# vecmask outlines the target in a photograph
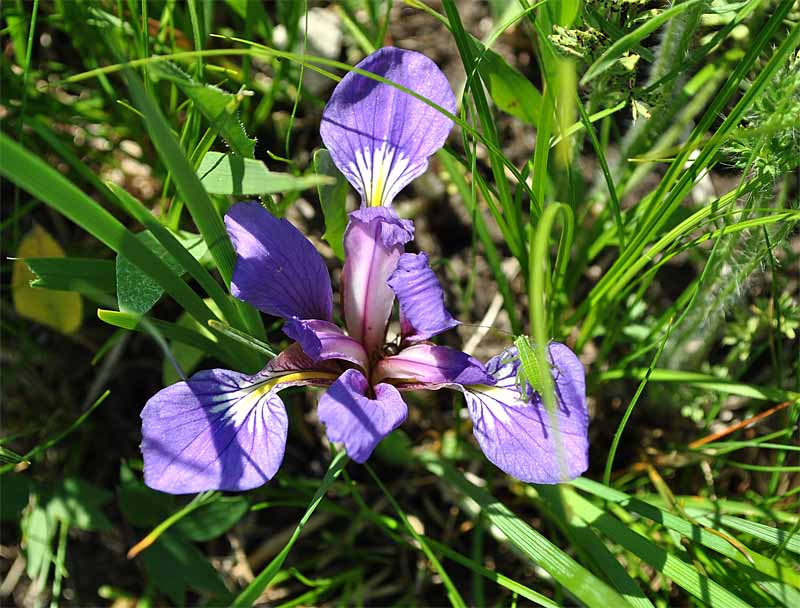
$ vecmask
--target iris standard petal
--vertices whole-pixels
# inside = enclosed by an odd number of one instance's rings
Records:
[[[549,348],[556,396],[555,427],[551,424],[550,416],[538,394],[528,386],[521,395],[517,387],[517,373],[520,363],[514,347],[488,362],[487,369],[496,379],[495,386],[475,385],[462,387],[474,426],[473,432],[487,458],[505,472],[523,481],[537,483],[552,484],[579,477],[588,467],[588,414],[586,405],[584,368],[573,352],[563,344],[551,343]]]
[[[429,157],[442,147],[454,123],[439,111],[411,95],[392,86],[350,71],[335,88],[323,113],[320,131],[323,141],[336,165],[362,197],[362,203],[368,206],[390,205],[401,189],[426,170]],[[453,114],[456,110],[455,96],[445,76],[432,60],[419,53],[385,46],[359,63],[356,67],[401,85],[438,105]]]
[[[400,382],[399,387],[421,389],[429,388],[433,389],[454,384],[462,385],[473,384],[492,384],[495,380],[478,360],[460,351],[448,347],[429,344],[416,344],[404,349],[397,355],[382,359],[375,365],[372,377],[374,383],[388,378]]]
[[[358,365],[364,370],[368,369],[368,360],[366,351],[359,341],[347,335],[336,325],[327,321],[290,319],[284,325],[283,330],[285,334],[299,343],[304,351],[312,360],[342,359]]]
[[[261,373],[251,376],[223,369],[200,371],[187,381],[174,384],[160,391],[149,400],[142,412],[142,445],[145,483],[152,488],[172,494],[196,493],[207,490],[247,490],[264,484],[275,475],[282,461],[287,433],[288,421],[284,405],[276,392],[288,386],[302,384],[328,384],[336,378],[336,374],[322,371],[296,370],[278,371],[301,359],[292,353],[288,356],[280,356]]]
[[[364,463],[381,440],[404,421],[407,415],[407,406],[396,388],[388,384],[378,384],[374,386],[375,399],[368,397],[369,383],[362,373],[353,368],[344,372],[328,389],[319,401],[318,412],[319,418],[325,425],[328,438],[333,442],[340,442],[344,444],[346,452],[355,462]]]
[[[344,236],[345,262],[342,274],[342,292],[345,320],[349,335],[363,344],[369,356],[374,356],[383,344],[388,319],[393,307],[394,294],[387,281],[397,266],[397,262],[405,246],[413,237],[414,230],[412,221],[400,219],[393,210],[386,208],[365,208],[351,213],[349,223]]]
[[[237,259],[231,284],[232,294],[271,315],[288,318],[332,320],[332,292],[329,273],[323,260],[312,244],[293,226],[285,219],[277,219],[257,202],[245,202],[233,205],[225,216],[225,224],[237,254]]]
[[[400,256],[397,266],[388,281],[399,302],[403,339],[412,342],[426,340],[459,324],[446,309],[443,290],[435,274],[429,265],[427,255],[423,253],[415,254],[405,253]]]

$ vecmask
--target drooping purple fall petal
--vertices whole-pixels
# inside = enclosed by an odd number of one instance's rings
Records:
[[[522,396],[517,387],[517,373],[520,363],[514,347],[487,362],[487,370],[497,379],[494,386],[466,386],[462,388],[474,426],[473,432],[487,458],[505,472],[523,481],[546,484],[552,484],[579,477],[588,467],[588,414],[586,406],[584,369],[578,358],[563,344],[551,343],[549,348],[556,395],[555,428],[551,423],[548,411],[537,393],[528,387]]]
[[[289,386],[306,384],[327,385],[338,376],[329,370],[313,370],[306,368],[312,362],[297,349],[291,347],[270,363],[264,371],[252,376],[224,369],[205,370],[197,373],[187,381],[174,384],[160,391],[149,400],[142,412],[142,441],[145,481],[151,488],[173,494],[194,493],[207,490],[247,490],[262,485],[274,476],[282,461],[287,433],[288,421],[284,406],[277,392]]]
[[[398,88],[350,71],[335,88],[323,113],[320,131],[323,141],[336,165],[362,197],[362,203],[367,206],[387,206],[407,184],[426,170],[429,157],[442,147],[453,125],[452,121],[437,110]],[[419,53],[386,46],[373,53],[355,66],[401,85],[440,106],[452,114],[456,111],[455,96],[446,78],[433,61]]]
[[[257,202],[246,202],[233,205],[225,216],[225,224],[236,252],[237,258],[231,285],[232,294],[266,313],[284,318],[315,319],[330,321],[332,317],[332,292],[329,273],[323,260],[312,244],[293,226],[285,219],[277,219]]]
[[[387,282],[396,266],[405,244],[413,238],[413,222],[399,218],[393,210],[386,208],[363,208],[350,214],[350,220],[344,236],[345,262],[342,274],[342,291],[345,319],[349,335],[363,344],[370,356],[377,352],[383,344],[388,320],[393,306],[394,294]]]
[[[459,324],[446,309],[443,290],[435,274],[429,265],[427,255],[423,253],[415,254],[405,253],[400,256],[396,269],[389,278],[388,282],[399,302],[403,339],[412,342],[426,340]]]
[[[379,383],[374,386],[375,399],[368,397],[369,383],[362,373],[353,368],[344,372],[328,389],[319,401],[318,414],[320,419],[326,427],[327,436],[331,441],[344,443],[346,452],[355,462],[364,463],[381,440],[404,421],[407,415],[407,407],[397,389],[389,384]]]
[[[283,331],[288,336],[299,343],[304,351],[312,360],[342,359],[355,364],[366,370],[369,364],[366,351],[360,342],[345,334],[342,329],[330,322],[317,320],[304,320],[290,319],[284,324]]]
[[[289,422],[282,401],[273,390],[264,390],[248,376],[227,370],[216,369],[198,372],[187,382],[179,382],[160,391],[148,401],[142,413],[142,448],[146,484],[154,489],[174,494],[194,493],[212,489],[223,490],[245,490],[262,485],[275,475],[282,461]]]
[[[484,366],[476,359],[460,351],[448,347],[429,344],[416,344],[404,349],[397,355],[382,359],[375,365],[372,377],[374,383],[390,378],[404,388],[425,389],[433,389],[449,385],[490,384],[494,383],[494,378],[488,374]]]

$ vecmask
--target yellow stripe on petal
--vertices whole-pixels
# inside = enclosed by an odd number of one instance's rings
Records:
[[[350,168],[352,172],[359,176],[365,201],[367,206],[378,206],[389,205],[404,184],[400,181],[409,164],[408,158],[392,146],[384,142],[379,148],[365,148],[356,153],[354,163],[350,163]]]

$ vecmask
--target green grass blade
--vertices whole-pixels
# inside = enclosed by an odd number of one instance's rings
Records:
[[[800,393],[781,389],[777,387],[761,386],[738,382],[703,373],[654,368],[649,376],[649,382],[677,383],[744,397],[779,402],[800,400]],[[614,370],[600,373],[596,378],[602,382],[624,378],[643,379],[649,369],[631,368],[624,370]]]
[[[151,325],[168,339],[177,341],[200,350],[207,354],[216,358],[234,368],[240,367],[242,363],[239,355],[232,356],[222,349],[220,345],[197,332],[177,324],[135,314],[112,310],[98,309],[97,314],[100,319],[110,325],[131,331],[136,331],[150,335],[147,326]]]
[[[748,604],[742,601],[739,597],[671,553],[634,531],[607,512],[597,507],[576,493],[566,492],[566,499],[575,512],[588,524],[596,528],[665,575],[689,593],[701,601],[716,608],[748,608]]]
[[[250,349],[274,358],[277,354],[269,345],[246,334],[230,326],[215,320],[209,320],[208,326],[218,332],[236,341],[245,345]]]
[[[109,186],[130,216],[143,225],[198,283],[215,302],[229,322],[235,322],[239,316],[229,297],[209,273],[166,227],[162,224],[135,198],[123,188],[110,182]]]
[[[155,102],[148,94],[141,80],[129,66],[123,66],[122,72],[135,106],[141,113],[148,133],[161,159],[170,172],[180,195],[189,210],[196,225],[209,247],[210,252],[226,284],[230,282],[235,261],[235,255],[221,218],[185,153],[174,135],[168,122]],[[105,38],[115,53],[121,56],[115,39],[110,36]]]
[[[365,462],[365,466],[370,475],[389,501],[397,513],[406,530],[420,545],[424,553],[431,563],[433,567],[440,576],[447,591],[448,598],[453,606],[461,608],[466,608],[466,604],[458,592],[451,579],[432,550],[431,550],[426,541],[413,527],[406,516],[403,510],[385,486],[369,464]]]
[[[20,458],[20,462],[29,462],[37,456],[55,445],[68,435],[81,426],[86,419],[103,403],[110,394],[110,390],[105,390],[97,399],[94,403],[71,424],[55,436],[39,444]],[[0,476],[12,470],[17,466],[18,462],[11,462],[0,467]]]
[[[748,534],[775,546],[783,546],[788,550],[800,555],[800,535],[796,533],[792,534],[787,531],[737,517],[728,515],[722,515],[718,518],[709,515],[708,518],[718,522],[726,527]]]
[[[115,271],[114,262],[100,259],[68,257],[64,258],[26,258],[25,262],[37,278],[31,281],[31,286],[47,289],[67,291],[76,291],[80,293],[92,293],[113,294],[116,290]]]
[[[800,589],[800,575],[775,561],[748,548],[726,535],[720,534],[712,528],[704,527],[644,501],[594,481],[584,478],[580,478],[570,483],[576,488],[603,499],[617,504],[629,512],[640,515],[660,524],[669,530],[676,532],[693,543],[697,543],[721,554],[768,577],[759,581],[769,592],[777,597],[784,595],[800,596],[795,589]],[[684,500],[679,499],[686,509],[688,506]],[[717,505],[709,504],[709,510],[714,509]],[[793,590],[786,591],[786,585]]]
[[[124,255],[150,276],[187,311],[203,324],[215,316],[197,294],[115,218],[63,176],[39,158],[13,141],[4,134],[0,134],[0,155],[3,159],[0,169],[1,174],[81,227],[113,250]]]
[[[421,463],[432,473],[440,477],[452,487],[468,496],[480,505],[482,514],[507,536],[510,542],[533,562],[548,572],[573,596],[590,607],[603,608],[629,605],[624,598],[605,583],[593,575],[518,517],[499,501],[488,493],[471,482],[460,472],[438,456],[429,451],[418,456]]]
[[[289,553],[300,535],[305,525],[330,488],[341,473],[348,461],[346,454],[342,451],[335,455],[321,483],[285,547],[280,552],[235,599],[232,605],[238,608],[253,605],[258,599],[280,569]]]

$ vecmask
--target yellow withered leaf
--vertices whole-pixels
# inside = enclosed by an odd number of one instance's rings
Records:
[[[62,291],[31,287],[29,283],[37,277],[27,266],[25,258],[43,258],[64,257],[63,249],[44,228],[37,224],[23,237],[13,264],[12,283],[12,291],[14,306],[20,316],[43,324],[65,334],[72,334],[79,329],[82,319],[82,301],[79,293]]]

